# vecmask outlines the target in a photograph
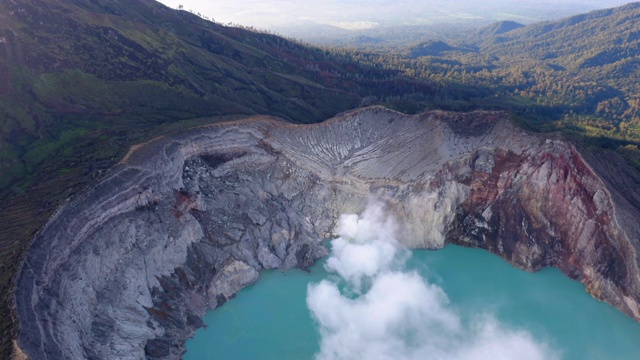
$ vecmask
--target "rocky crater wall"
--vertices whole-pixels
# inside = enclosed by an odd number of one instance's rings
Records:
[[[447,242],[485,248],[530,271],[553,265],[586,285],[588,291],[639,321],[640,281],[637,254],[640,243],[639,219],[640,177],[620,159],[607,160],[607,154],[580,151],[562,138],[533,135],[514,126],[505,113],[480,112],[464,114],[437,112],[408,116],[375,106],[347,113],[320,124],[300,126],[265,117],[198,128],[136,147],[103,181],[85,195],[64,205],[35,238],[19,276],[16,302],[21,328],[19,346],[33,359],[88,358],[138,359],[143,358],[176,359],[184,352],[184,342],[200,326],[205,310],[222,305],[243,287],[256,281],[262,269],[306,268],[328,252],[323,245],[340,213],[361,211],[372,197],[383,202],[403,225],[402,242],[413,248],[442,248]]]

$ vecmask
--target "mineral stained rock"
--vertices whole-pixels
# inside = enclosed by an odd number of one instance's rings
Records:
[[[438,112],[409,116],[374,106],[345,114],[317,125],[300,126],[265,117],[199,128],[138,146],[91,191],[63,206],[34,240],[19,276],[16,302],[21,328],[19,346],[34,359],[102,358],[106,359],[179,358],[184,350],[184,342],[200,325],[205,310],[222,305],[243,287],[257,280],[261,269],[307,268],[328,252],[323,245],[340,213],[361,211],[372,198],[381,201],[403,226],[402,241],[411,248],[440,248],[449,243],[486,248],[527,271],[554,265],[571,277],[584,283],[590,293],[640,321],[640,283],[637,253],[640,246],[640,176],[620,159],[582,150],[559,137],[530,134],[513,125],[507,114],[487,112],[462,114]]]

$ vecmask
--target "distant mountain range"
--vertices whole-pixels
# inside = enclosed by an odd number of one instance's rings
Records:
[[[524,91],[542,103],[548,99],[565,107],[567,111],[562,114],[565,124],[559,124],[559,128],[576,125],[587,134],[600,132],[603,136],[626,140],[637,144],[640,140],[640,96],[638,92],[640,60],[640,3],[635,2],[618,8],[597,11],[568,18],[560,21],[535,24],[479,39],[478,44],[479,52],[497,60],[492,65],[518,72],[525,77],[525,81],[517,81],[520,92]]]
[[[618,8],[597,11],[556,21],[539,23],[526,26],[512,22],[500,22],[463,35],[457,34],[448,39],[423,41],[414,46],[391,45],[379,39],[375,45],[358,47],[374,52],[380,47],[391,46],[385,53],[386,59],[380,60],[380,55],[367,57],[371,63],[382,61],[414,77],[452,84],[462,84],[468,87],[474,86],[488,92],[462,102],[449,102],[449,109],[496,108],[509,110],[523,117],[531,124],[547,130],[562,131],[607,147],[616,148],[634,161],[640,167],[640,97],[638,93],[640,58],[640,3],[631,3]]]
[[[587,14],[575,16],[555,22],[540,23],[496,33],[496,37],[486,42],[481,46],[482,50],[500,56],[517,56],[549,61],[558,61],[560,65],[570,69],[594,67],[602,66],[640,56],[640,3],[631,3],[618,8],[596,11]]]
[[[346,45],[355,43],[360,36],[373,37],[388,41],[400,33],[407,35],[407,30],[414,30],[416,37],[421,33],[432,37],[436,32],[448,36],[440,30],[447,26],[447,33],[456,28],[477,28],[496,22],[515,22],[529,24],[546,20],[554,20],[607,7],[620,6],[630,1],[620,0],[522,0],[518,1],[508,0],[462,0],[445,2],[432,0],[378,0],[374,6],[371,2],[353,0],[346,3],[336,0],[327,0],[320,3],[314,3],[312,8],[291,5],[295,1],[285,0],[278,2],[279,12],[270,13],[259,7],[249,7],[243,8],[239,5],[218,6],[221,13],[217,14],[212,8],[209,12],[212,16],[228,19],[241,24],[260,24],[288,36],[305,39],[306,41]],[[394,39],[405,44],[416,40],[412,34],[403,38]]]
[[[480,30],[478,34],[481,36],[494,36],[502,34],[524,27],[525,25],[517,22],[511,21],[502,21],[495,23],[484,28]]]

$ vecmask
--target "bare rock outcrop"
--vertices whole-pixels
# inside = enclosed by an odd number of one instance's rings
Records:
[[[553,265],[585,284],[589,292],[640,321],[640,274],[637,254],[640,246],[639,175],[618,158],[604,159],[602,154],[579,150],[560,137],[546,137],[525,132],[512,124],[506,113],[478,112],[463,114],[433,112],[410,116],[377,107],[354,111],[316,125],[297,126],[266,117],[204,127],[149,142],[134,149],[95,189],[63,206],[36,237],[19,275],[16,303],[21,326],[19,346],[34,359],[89,358],[179,358],[186,339],[192,335],[205,311],[224,304],[241,288],[258,280],[260,269],[306,267],[328,252],[323,245],[340,213],[361,211],[371,197],[383,202],[403,225],[402,242],[413,248],[442,248],[446,242],[485,248],[504,257],[514,265],[531,270]]]

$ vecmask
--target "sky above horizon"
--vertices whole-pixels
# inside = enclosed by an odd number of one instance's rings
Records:
[[[382,26],[415,25],[426,25],[458,22],[466,20],[484,22],[511,20],[526,23],[554,19],[599,9],[614,7],[633,2],[628,0],[463,0],[452,2],[445,2],[438,0],[355,0],[351,1],[335,0],[318,1],[308,0],[239,0],[231,1],[209,0],[158,0],[173,9],[183,4],[185,10],[190,10],[224,24],[231,23],[268,30],[307,23],[329,25],[345,29],[364,29]]]

